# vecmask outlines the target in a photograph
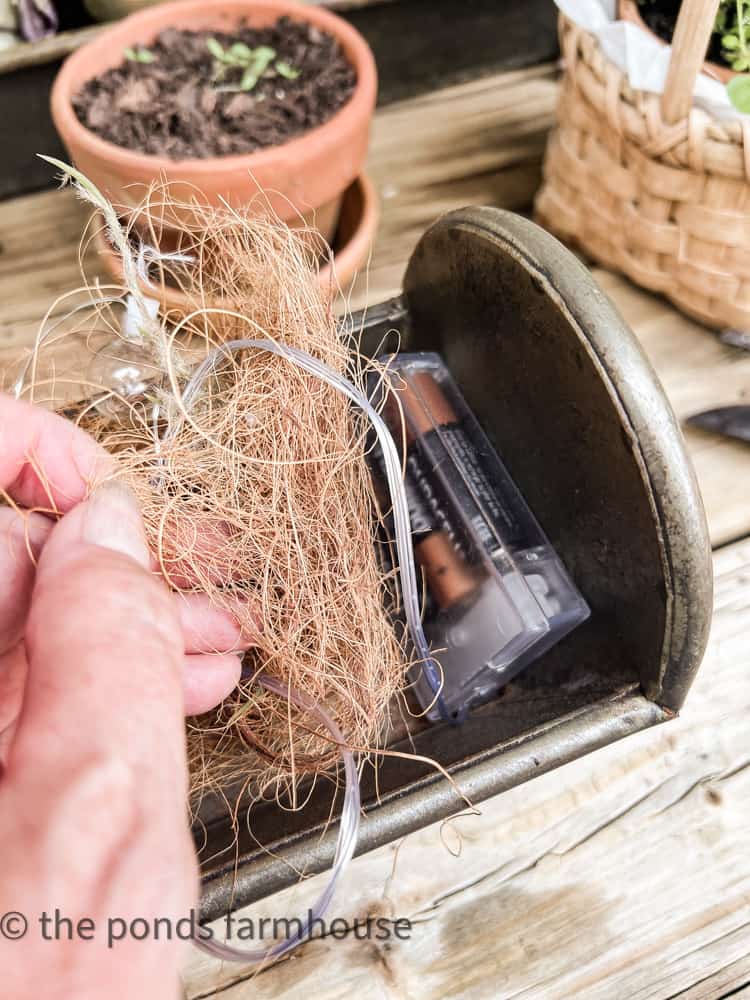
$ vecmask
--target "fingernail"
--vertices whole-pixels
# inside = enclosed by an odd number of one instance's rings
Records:
[[[121,483],[112,480],[104,483],[97,487],[87,502],[83,531],[84,540],[123,554],[132,558],[147,569],[150,565],[148,548],[146,543],[142,519],[135,497],[129,489]]]

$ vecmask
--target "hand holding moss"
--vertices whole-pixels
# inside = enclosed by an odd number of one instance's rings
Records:
[[[174,941],[124,940],[109,950],[103,933],[90,941],[42,939],[39,916],[58,910],[73,920],[90,919],[101,930],[109,917],[178,919],[188,914],[197,901],[196,865],[186,817],[187,778],[183,713],[210,708],[235,685],[241,667],[235,652],[204,653],[207,648],[230,650],[241,644],[237,626],[199,601],[190,603],[171,593],[152,570],[138,509],[128,490],[114,482],[89,490],[106,475],[111,461],[83,432],[57,416],[0,395],[0,486],[11,504],[0,509],[0,850],[0,912],[19,911],[29,922],[24,939],[0,941],[0,959],[7,996],[23,997],[177,996],[180,951]],[[48,515],[52,509],[62,514],[56,522]]]

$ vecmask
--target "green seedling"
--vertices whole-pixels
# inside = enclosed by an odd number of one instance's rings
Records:
[[[288,62],[281,60],[277,60],[274,67],[277,74],[288,80],[293,80],[298,78],[300,74],[300,71],[292,66]]]
[[[156,59],[155,53],[146,48],[133,48],[129,47],[124,50],[124,56],[129,61],[144,64],[148,64],[153,63]]]
[[[750,0],[721,0],[714,25],[713,39],[720,44],[722,58],[727,65],[736,72],[744,74],[750,71]],[[727,94],[733,106],[742,113],[750,114],[750,78],[743,76],[732,79],[727,86]],[[639,5],[646,7],[659,6],[659,0],[638,0]]]
[[[237,42],[225,49],[218,40],[212,37],[207,39],[206,46],[214,59],[213,76],[214,83],[221,84],[230,70],[241,70],[240,80],[235,83],[225,84],[218,88],[224,91],[251,92],[264,75],[275,74],[290,80],[296,79],[301,72],[283,60],[276,60],[276,52],[272,47],[262,46],[252,49],[244,43]]]
[[[748,39],[750,24],[750,0],[723,0],[718,12],[715,27],[715,31],[721,35],[722,54],[725,60],[732,69],[738,72],[747,72],[750,68],[750,47],[748,43]],[[732,95],[732,91],[727,88],[731,99],[735,104],[735,99]],[[739,96],[736,87],[734,96]]]
[[[729,82],[727,86],[727,92],[731,102],[736,109],[742,113],[746,114],[750,114],[750,76],[742,75],[736,77]]]

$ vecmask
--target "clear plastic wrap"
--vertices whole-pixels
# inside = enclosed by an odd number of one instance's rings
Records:
[[[424,617],[424,632],[443,675],[439,704],[436,700],[435,673],[417,667],[414,678],[416,695],[431,720],[450,717],[459,722],[473,705],[489,699],[524,667],[588,617],[589,609],[437,353],[398,354],[386,359],[391,376],[383,413],[395,437],[400,437],[402,414],[405,431],[404,478],[414,550],[426,582],[427,600]]]

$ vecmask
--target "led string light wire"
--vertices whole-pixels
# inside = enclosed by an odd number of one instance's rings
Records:
[[[316,717],[328,730],[341,751],[345,775],[345,793],[334,859],[327,884],[304,918],[299,918],[296,923],[297,929],[295,933],[271,946],[255,948],[238,948],[209,936],[206,928],[199,929],[193,941],[198,948],[219,959],[259,965],[275,960],[292,950],[309,936],[328,908],[340,877],[355,851],[360,821],[360,794],[358,777],[354,755],[346,746],[343,735],[334,720],[318,705],[301,693],[293,690],[277,679],[261,673],[254,678],[256,683]]]

